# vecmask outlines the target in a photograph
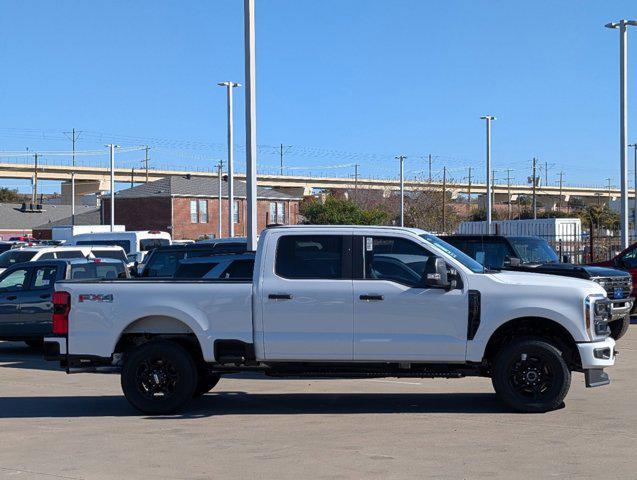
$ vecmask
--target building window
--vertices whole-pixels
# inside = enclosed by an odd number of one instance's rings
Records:
[[[196,200],[192,200],[191,202],[190,200],[190,217],[191,223],[197,223],[198,221],[197,208],[197,202]]]
[[[240,219],[239,214],[239,209],[240,207],[239,202],[238,200],[234,200],[233,203],[233,222],[235,223],[239,223]]]
[[[199,203],[199,223],[208,223],[208,205],[206,200],[199,200],[198,205]]]
[[[285,222],[285,203],[283,202],[277,202],[277,210],[276,223],[279,224],[284,224]]]
[[[269,207],[269,217],[268,222],[272,224],[285,224],[285,202],[270,202]]]

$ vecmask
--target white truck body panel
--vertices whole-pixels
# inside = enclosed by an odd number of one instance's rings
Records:
[[[566,329],[576,342],[609,342],[605,339],[592,338],[584,320],[584,302],[588,295],[605,296],[605,291],[595,282],[573,278],[518,272],[474,273],[447,252],[432,245],[419,237],[421,230],[388,227],[284,227],[266,230],[261,236],[256,256],[253,283],[148,281],[59,282],[56,289],[70,292],[72,301],[69,320],[68,354],[111,357],[119,338],[126,333],[176,333],[189,330],[196,335],[206,361],[214,363],[214,341],[219,340],[239,340],[253,345],[257,361],[396,361],[461,363],[481,361],[490,337],[501,326],[512,320],[527,317],[538,317],[554,321]],[[461,275],[463,287],[458,289],[411,288],[390,281],[366,280],[292,280],[279,277],[275,272],[276,244],[283,235],[367,235],[398,236],[421,245],[442,258]],[[478,290],[481,294],[481,322],[474,339],[467,341],[468,290]],[[112,295],[112,301],[77,301],[80,294]],[[358,297],[370,294],[383,295],[383,302],[365,302]],[[270,299],[269,294],[291,294],[290,300]],[[594,359],[586,359],[587,365],[600,364]]]

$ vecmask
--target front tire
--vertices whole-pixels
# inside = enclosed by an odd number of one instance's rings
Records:
[[[177,343],[166,341],[151,341],[136,348],[127,355],[121,375],[121,383],[124,394],[127,399],[136,409],[145,414],[167,414],[175,412],[185,405],[192,399],[198,380],[197,368],[193,359],[189,352]]]
[[[540,413],[551,411],[561,407],[570,387],[571,373],[558,348],[548,341],[537,338],[527,338],[513,341],[503,347],[496,357],[492,370],[492,382],[498,398],[508,406],[519,412]]]
[[[200,371],[199,373],[197,386],[196,387],[193,396],[196,397],[202,396],[210,391],[217,385],[220,380],[221,376],[219,374],[206,371]]]

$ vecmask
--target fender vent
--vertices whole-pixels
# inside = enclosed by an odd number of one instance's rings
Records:
[[[481,295],[479,291],[475,290],[469,290],[468,295],[468,317],[467,336],[467,340],[473,340],[475,336],[480,325],[481,309]]]

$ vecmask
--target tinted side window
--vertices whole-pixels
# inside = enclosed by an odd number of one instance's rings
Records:
[[[8,291],[23,290],[27,274],[27,269],[18,269],[8,274],[5,278],[0,281],[0,289],[10,290]]]
[[[127,258],[123,251],[119,250],[100,250],[92,249],[92,254],[97,258],[106,258],[120,260],[126,263],[127,262]]]
[[[44,289],[51,288],[55,281],[56,276],[57,268],[56,266],[47,266],[41,267],[35,269],[31,280],[30,289]]]
[[[221,275],[220,278],[225,279],[248,280],[252,280],[253,276],[254,260],[237,260],[230,265]]]
[[[395,282],[414,287],[420,286],[427,262],[431,255],[426,249],[409,240],[395,237],[366,237],[364,245],[365,253],[365,279],[386,280]]]
[[[48,252],[43,254],[37,259],[40,260],[50,260],[55,258],[53,253],[52,252]]]
[[[80,251],[79,250],[77,251],[57,251],[56,254],[57,258],[60,259],[83,258],[85,258],[84,254]]]
[[[139,241],[140,247],[140,251],[146,251],[151,250],[158,247],[163,246],[169,245],[171,243],[166,239],[155,238],[157,239],[143,239]]]
[[[342,279],[342,267],[343,235],[289,235],[280,238],[277,246],[275,268],[276,274],[284,278],[297,279]]]
[[[177,270],[175,274],[175,278],[201,278],[207,273],[211,270],[218,265],[218,263],[214,263],[203,263],[181,264]]]
[[[186,252],[182,251],[160,251],[155,252],[144,270],[144,277],[169,277],[173,276],[177,269],[180,260],[185,259]]]

